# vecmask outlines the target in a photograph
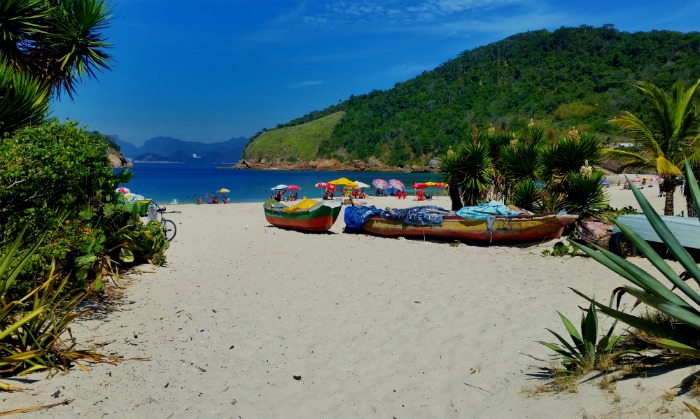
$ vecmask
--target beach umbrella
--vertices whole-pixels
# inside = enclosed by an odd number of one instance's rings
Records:
[[[390,179],[389,182],[390,185],[394,188],[402,191],[406,189],[405,188],[404,184],[400,181],[396,179]]]
[[[270,189],[272,190],[284,190],[288,188],[288,185],[282,184],[280,184],[272,188]]]
[[[118,187],[116,190],[116,192],[124,194],[129,194],[130,192],[129,188],[123,187]]]
[[[290,191],[297,191],[301,189],[298,185],[292,184],[293,185],[289,185],[287,189]]]
[[[351,187],[353,188],[357,186],[357,184],[347,178],[343,177],[341,177],[341,178],[330,181],[327,183],[332,184],[338,186],[344,186]]]
[[[315,184],[315,187],[318,188],[325,188],[329,185],[325,182],[319,182]]]
[[[413,185],[414,190],[415,189],[423,189],[428,187],[427,183],[419,182],[415,183]]]
[[[331,190],[335,190],[337,189],[336,185],[332,184],[326,184],[325,189]]]
[[[388,187],[389,185],[387,181],[383,179],[375,179],[372,181],[372,185],[376,187],[378,189],[384,189]]]
[[[231,190],[224,188],[222,188],[218,191],[221,193],[229,193],[230,191]]]
[[[356,188],[367,188],[371,185],[369,185],[363,182],[355,180],[354,183],[357,185]]]

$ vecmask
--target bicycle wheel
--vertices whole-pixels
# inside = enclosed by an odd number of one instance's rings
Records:
[[[162,223],[163,230],[165,237],[168,241],[172,241],[176,234],[176,226],[174,222],[170,220],[166,219],[162,219],[161,223]]]
[[[149,222],[152,221],[157,221],[157,210],[159,207],[157,203],[153,202],[152,202],[148,204],[147,214],[147,218]]]

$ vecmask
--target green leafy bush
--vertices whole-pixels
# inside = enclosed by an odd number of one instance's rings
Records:
[[[81,223],[85,226],[84,233],[80,238],[77,249],[78,253],[74,260],[77,271],[76,277],[80,282],[80,288],[90,285],[86,281],[91,280],[91,288],[97,291],[102,287],[103,279],[108,275],[117,276],[116,264],[130,264],[140,261],[146,261],[159,265],[163,263],[165,259],[163,253],[169,246],[159,223],[153,222],[144,225],[140,218],[139,203],[125,202],[122,194],[116,194],[115,199],[111,202],[92,207],[88,207],[79,213]]]
[[[41,235],[47,234],[43,244],[30,259],[10,292],[16,297],[28,293],[35,285],[33,277],[48,274],[53,262],[58,275],[78,271],[76,284],[70,283],[68,288],[86,286],[90,270],[97,272],[91,283],[98,285],[105,267],[113,267],[112,261],[132,262],[152,258],[163,260],[162,252],[168,247],[148,231],[152,243],[144,244],[146,233],[134,205],[125,203],[122,195],[115,192],[117,186],[130,180],[132,174],[128,169],[114,175],[105,152],[107,145],[102,137],[86,131],[75,122],[60,123],[55,119],[45,124],[21,129],[12,137],[5,137],[0,144],[0,219],[4,220],[0,228],[0,254],[4,254],[13,237],[26,228],[26,240],[33,243]]]

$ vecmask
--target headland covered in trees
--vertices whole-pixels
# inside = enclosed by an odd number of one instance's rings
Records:
[[[700,73],[700,34],[663,31],[627,33],[608,25],[599,28],[585,26],[526,32],[468,51],[434,69],[385,91],[378,90],[354,96],[338,104],[308,114],[272,129],[263,130],[251,138],[242,156],[247,164],[255,168],[269,167],[302,168],[320,159],[326,162],[322,167],[327,171],[328,162],[370,170],[386,167],[420,170],[435,166],[435,158],[445,153],[470,134],[475,125],[480,129],[517,130],[525,128],[532,120],[545,127],[550,138],[555,140],[574,127],[579,131],[595,134],[610,145],[627,141],[620,130],[607,122],[625,109],[637,114],[642,106],[642,98],[634,93],[633,82],[647,80],[666,90],[678,79],[690,86]]]

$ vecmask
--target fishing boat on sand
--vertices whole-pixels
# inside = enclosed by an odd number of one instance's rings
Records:
[[[273,199],[268,200],[263,204],[264,212],[267,221],[271,224],[279,228],[313,232],[326,231],[334,224],[340,212],[342,205],[341,201],[327,200],[318,201],[311,199],[305,198],[294,205],[288,206]]]
[[[562,213],[554,214],[534,214],[523,211],[513,211],[503,214],[498,211],[480,212],[471,207],[472,211],[463,211],[465,208],[455,213],[438,207],[427,206],[409,208],[405,210],[381,210],[371,207],[347,207],[345,213],[345,221],[350,231],[363,232],[384,237],[411,237],[456,240],[468,242],[507,244],[537,242],[559,238],[566,227],[573,223],[579,216]],[[358,217],[363,221],[357,222]]]

